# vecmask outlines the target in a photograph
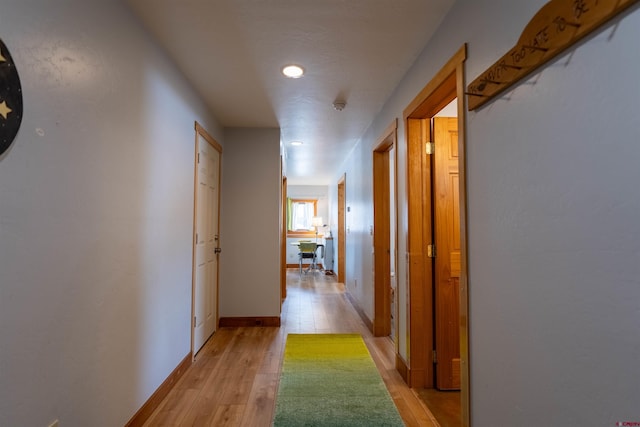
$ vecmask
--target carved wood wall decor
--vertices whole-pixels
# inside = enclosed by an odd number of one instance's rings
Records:
[[[552,0],[542,7],[526,26],[515,46],[478,77],[467,87],[468,107],[470,111],[476,109],[507,89],[597,28],[640,0]]]
[[[5,44],[0,39],[0,155],[2,155],[10,146],[18,132],[21,123],[23,111],[23,101],[20,80],[13,60]]]

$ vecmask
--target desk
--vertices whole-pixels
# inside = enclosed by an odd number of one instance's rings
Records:
[[[320,269],[317,262],[318,258],[324,258],[324,251],[325,247],[323,243],[317,243],[316,246],[316,256],[309,266],[306,271],[307,272],[310,270],[320,270]],[[299,246],[300,241],[295,241],[290,244],[296,247],[300,247]],[[315,243],[312,241],[303,241],[306,243]],[[318,249],[320,249],[320,255],[318,255]],[[301,264],[302,260],[300,260]]]

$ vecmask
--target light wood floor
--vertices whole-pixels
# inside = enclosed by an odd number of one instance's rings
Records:
[[[412,390],[408,388],[395,369],[393,345],[389,338],[373,338],[344,294],[344,286],[336,281],[334,276],[327,276],[318,271],[300,275],[297,269],[288,269],[287,274],[288,293],[282,308],[282,326],[278,328],[261,327],[241,328],[220,328],[198,354],[194,363],[163,401],[144,426],[247,426],[254,427],[271,426],[285,340],[288,333],[361,333],[387,387],[407,426],[438,427],[437,422]]]
[[[461,399],[459,391],[439,391],[435,389],[417,389],[416,392],[419,398],[427,405],[431,412],[438,421],[441,427],[462,427],[461,412]]]

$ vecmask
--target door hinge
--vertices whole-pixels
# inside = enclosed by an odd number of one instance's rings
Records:
[[[193,327],[195,328],[197,324],[196,320],[196,316],[194,316],[193,321]]]
[[[432,355],[433,359],[433,363],[436,364],[437,364],[437,357],[436,350],[433,350]]]
[[[425,146],[426,152],[426,154],[430,155],[434,153],[435,151],[435,143],[431,142],[426,142]]]
[[[197,162],[199,165],[200,161],[200,153],[197,153]]]
[[[199,240],[198,239],[199,235],[198,237],[198,233],[196,233],[195,240],[196,245],[197,244]]]
[[[430,258],[435,258],[436,256],[436,248],[434,244],[429,244],[427,247],[427,256]]]

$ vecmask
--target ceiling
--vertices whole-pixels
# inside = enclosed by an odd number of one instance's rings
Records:
[[[165,49],[205,101],[223,127],[279,127],[286,152],[286,174],[290,185],[330,184],[347,156],[370,125],[390,95],[426,44],[454,0],[126,0],[145,26]],[[301,79],[288,79],[281,75],[282,66],[292,63],[302,65],[307,72]],[[335,101],[347,103],[342,112],[332,108]],[[290,146],[294,140],[303,141],[303,146]]]

